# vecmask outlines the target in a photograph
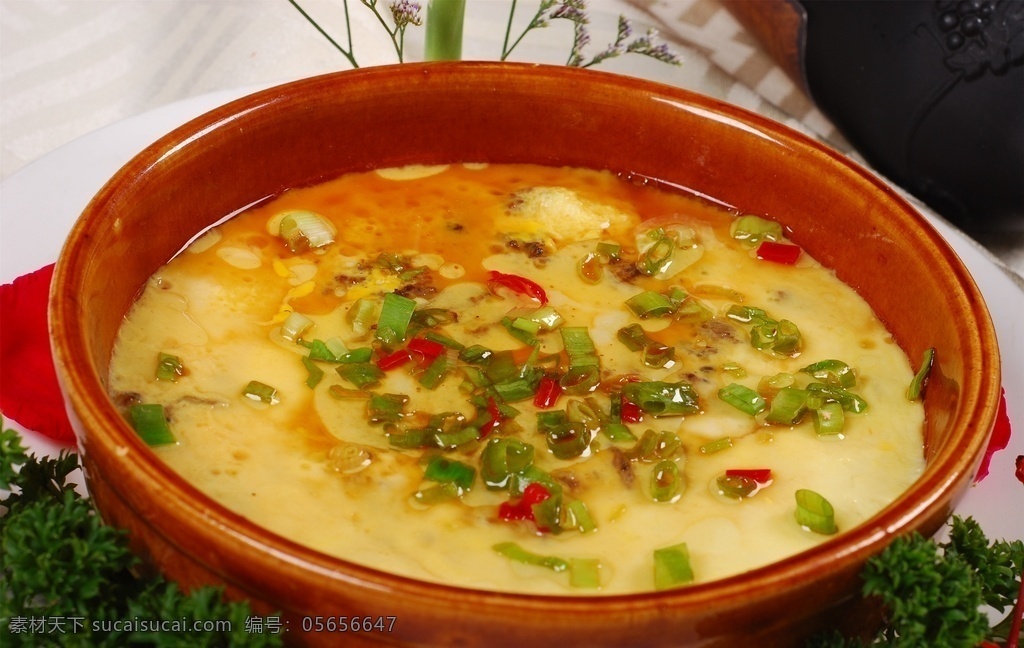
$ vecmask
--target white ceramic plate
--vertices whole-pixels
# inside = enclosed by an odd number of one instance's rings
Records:
[[[78,139],[18,171],[0,184],[0,279],[4,283],[55,261],[68,231],[89,200],[114,173],[135,154],[167,132],[210,109],[258,89],[246,88],[214,93],[184,100],[112,125]],[[1014,458],[1024,452],[1024,293],[986,251],[940,218],[923,209],[924,214],[954,248],[981,288],[995,322],[1003,360],[1002,376],[1013,433],[1010,446],[994,456],[989,477],[968,491],[955,512],[975,517],[990,538],[1024,539],[1024,486],[1014,478]],[[24,430],[26,442],[38,454],[54,454],[61,448],[40,435]]]

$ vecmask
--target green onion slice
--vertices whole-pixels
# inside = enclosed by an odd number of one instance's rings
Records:
[[[675,545],[655,550],[653,554],[654,570],[654,584],[656,590],[664,590],[686,585],[694,580],[688,549],[685,543]]]
[[[816,433],[823,436],[841,434],[844,424],[844,411],[843,407],[839,402],[833,401],[827,401],[815,410],[813,420]]]
[[[908,400],[914,401],[918,399],[927,383],[927,380],[935,358],[935,348],[929,348],[924,352],[920,366],[909,386],[906,395]]]
[[[566,571],[569,567],[569,562],[564,559],[552,556],[546,556],[527,551],[517,544],[512,542],[505,542],[494,545],[493,549],[500,554],[512,560],[526,564],[544,567],[556,572],[561,572]]]
[[[682,489],[682,480],[678,466],[673,460],[663,460],[655,465],[651,475],[650,486],[652,499],[657,502],[674,502],[680,497]]]
[[[731,383],[718,391],[718,395],[721,400],[749,415],[754,416],[764,410],[767,406],[767,401],[759,394],[754,390],[738,383]]]
[[[424,475],[425,479],[438,482],[455,484],[463,492],[468,492],[472,487],[476,473],[476,469],[469,465],[449,458],[439,456],[433,458],[426,467]]]
[[[147,445],[152,446],[172,444],[176,443],[176,439],[169,427],[163,405],[157,404],[133,404],[128,411],[133,426],[139,436]]]
[[[157,380],[174,382],[185,373],[185,369],[179,357],[162,352],[159,352],[157,360],[157,366],[155,376]]]
[[[317,386],[324,376],[324,371],[318,366],[308,357],[302,357],[301,360],[308,373],[308,376],[305,382],[306,386],[313,390]]]
[[[856,377],[854,371],[847,363],[833,359],[827,359],[812,364],[802,368],[800,371],[828,384],[837,385],[845,389],[853,388],[856,384]]]
[[[754,246],[765,240],[780,242],[783,238],[783,230],[779,223],[753,215],[743,215],[734,220],[730,228],[732,237],[749,245]]]
[[[334,242],[336,231],[332,223],[315,212],[297,210],[286,213],[280,222],[280,235],[285,241],[290,251],[295,252],[301,252],[311,248],[314,249],[321,248]]]
[[[276,389],[264,383],[252,379],[242,390],[242,395],[251,400],[257,401],[272,405],[276,404],[280,400]]]
[[[394,346],[405,340],[413,313],[416,308],[416,301],[395,293],[389,293],[384,296],[382,308],[377,322],[376,337],[386,346]]]
[[[660,293],[648,290],[631,297],[625,301],[626,306],[636,315],[643,319],[654,317],[659,317],[672,314],[676,309],[676,305],[666,296]]]
[[[712,454],[731,448],[733,444],[731,437],[724,437],[705,444],[700,447],[700,452],[703,454]]]
[[[635,404],[644,412],[656,417],[669,416],[679,416],[699,413],[698,397],[692,386],[684,381],[672,383],[660,381],[626,383],[622,389],[622,397]]]
[[[294,342],[301,338],[302,334],[314,325],[313,320],[306,316],[296,311],[292,311],[282,324],[281,331],[281,336],[285,339]]]
[[[835,534],[838,530],[834,520],[834,510],[831,504],[822,496],[814,491],[806,489],[800,489],[795,492],[796,506],[795,514],[798,524],[816,533],[827,535]]]

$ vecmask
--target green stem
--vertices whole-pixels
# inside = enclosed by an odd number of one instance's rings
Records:
[[[360,68],[354,56],[354,52],[344,48],[328,35],[301,7],[296,0],[288,0],[311,25],[322,35],[340,52],[347,58],[354,68]],[[351,49],[351,29],[348,11],[348,4],[346,0],[343,3],[345,15],[346,31],[349,44]]]
[[[449,60],[459,60],[462,56],[463,31],[465,7],[465,0],[430,0],[427,7],[425,46],[424,59],[430,61]]]

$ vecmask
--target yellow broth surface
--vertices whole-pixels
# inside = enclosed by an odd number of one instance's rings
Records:
[[[923,470],[923,408],[905,397],[914,372],[904,354],[862,298],[804,252],[793,264],[759,258],[758,245],[736,230],[739,216],[683,195],[597,171],[529,165],[466,165],[385,170],[348,175],[320,185],[288,191],[209,230],[153,275],[122,326],[109,374],[111,395],[126,411],[138,403],[162,405],[175,442],[153,448],[175,470],[218,503],[285,537],[353,562],[420,579],[489,590],[553,594],[622,593],[685,585],[691,576],[656,577],[655,551],[684,548],[693,582],[707,582],[774,562],[829,539],[796,518],[796,492],[805,488],[828,500],[840,534],[877,513],[910,485]],[[281,233],[283,216],[292,210],[313,212],[334,226],[333,242],[292,252]],[[410,328],[396,339],[377,327],[385,297],[415,307]],[[756,324],[795,324],[800,345],[755,348]],[[344,376],[343,352],[368,353],[378,380],[359,387]],[[790,422],[772,416],[780,388],[810,397]],[[852,382],[839,386],[836,373],[813,376],[806,366],[840,360]],[[626,302],[641,293],[661,295],[670,306],[633,310]],[[584,331],[595,352],[565,349],[565,331]],[[754,406],[749,412],[723,400],[719,390],[737,388]],[[529,483],[539,484],[550,501],[536,507],[521,499]],[[661,385],[665,402],[648,403],[632,385]],[[533,455],[491,454],[485,451],[509,439]],[[541,382],[561,384],[553,404],[534,399]],[[176,357],[181,366],[158,380],[159,353]],[[387,415],[372,407],[387,394],[400,404]],[[327,346],[329,359],[310,359],[311,348]],[[264,400],[247,387],[252,380],[267,386]],[[743,321],[750,308],[761,309],[766,320]],[[861,403],[837,413],[837,400]],[[643,335],[624,344],[623,329]],[[839,414],[841,430],[827,423]]]

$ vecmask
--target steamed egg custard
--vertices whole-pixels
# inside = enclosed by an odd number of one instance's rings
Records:
[[[370,171],[287,192],[211,228],[153,275],[123,322],[110,367],[109,391],[138,431],[170,467],[217,502],[277,534],[345,560],[410,577],[477,589],[544,594],[611,594],[681,587],[744,572],[808,549],[874,516],[909,486],[923,471],[923,407],[906,395],[915,371],[866,302],[794,243],[771,218],[734,213],[678,192],[601,171],[522,165],[465,164]]]

